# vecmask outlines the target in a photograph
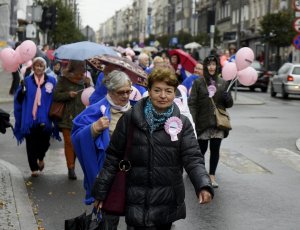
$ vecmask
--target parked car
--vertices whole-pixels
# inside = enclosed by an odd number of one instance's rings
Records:
[[[288,98],[289,93],[290,94],[300,94],[300,64],[288,63],[284,63],[279,69],[277,74],[275,74],[271,81],[271,90],[270,92],[272,97],[274,97],[279,93],[281,94],[283,98]]]
[[[250,86],[244,86],[240,84],[238,84],[238,87],[250,87],[248,88],[252,91],[255,91],[256,88],[258,88],[263,92],[267,92],[270,78],[271,77],[273,73],[270,71],[265,71],[265,70],[259,61],[254,60],[251,65],[251,67],[252,67],[257,71],[258,75],[257,81],[252,85]]]

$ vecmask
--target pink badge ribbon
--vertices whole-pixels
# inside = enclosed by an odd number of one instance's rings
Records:
[[[101,105],[100,108],[100,110],[104,117],[104,115],[106,110],[106,106],[105,105]]]
[[[216,88],[214,85],[209,85],[208,88],[209,96],[210,98],[214,96],[216,92],[217,89]]]
[[[168,133],[171,137],[171,141],[177,141],[178,139],[177,133],[178,135],[181,132],[182,128],[183,125],[181,120],[177,117],[170,117],[165,123],[164,128],[167,134]]]
[[[45,85],[45,89],[47,93],[52,93],[52,91],[54,87],[52,83],[51,82],[47,82]]]

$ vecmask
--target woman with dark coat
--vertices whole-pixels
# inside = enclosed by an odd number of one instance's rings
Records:
[[[188,103],[195,125],[198,140],[201,151],[204,155],[208,147],[208,141],[210,144],[210,161],[209,172],[212,182],[213,187],[219,187],[215,179],[215,174],[219,159],[220,146],[222,139],[227,137],[229,133],[229,130],[221,130],[217,128],[216,119],[214,112],[214,107],[212,102],[212,98],[217,107],[223,109],[233,107],[233,102],[230,91],[227,92],[228,83],[220,77],[220,69],[219,58],[213,55],[206,57],[203,63],[204,73],[204,78],[200,78],[194,81]]]
[[[173,101],[175,97],[175,91],[178,85],[177,78],[171,68],[157,68],[148,76],[148,87],[149,97],[142,99],[118,121],[115,131],[112,136],[103,168],[97,178],[93,189],[93,193],[96,200],[95,207],[101,208],[117,171],[119,163],[123,156],[127,140],[129,125],[133,129],[131,149],[128,158],[132,166],[127,175],[126,209],[125,214],[126,222],[130,229],[171,229],[172,222],[186,217],[185,192],[182,174],[184,168],[188,174],[194,186],[200,204],[211,202],[213,191],[210,179],[206,171],[203,158],[194,134],[193,128],[189,120],[184,116],[180,115],[180,111]]]
[[[53,100],[59,102],[63,102],[65,105],[64,113],[62,119],[57,122],[61,132],[63,133],[64,141],[64,148],[68,171],[68,178],[72,180],[76,180],[77,178],[75,171],[75,161],[76,157],[71,140],[71,130],[73,125],[72,120],[80,113],[85,109],[85,105],[82,103],[81,98],[82,91],[84,90],[87,85],[84,74],[85,72],[85,62],[83,61],[70,60],[67,67],[63,72],[63,74],[58,80],[56,88],[54,92]]]

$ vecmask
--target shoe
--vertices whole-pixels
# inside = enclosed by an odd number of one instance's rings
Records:
[[[68,178],[71,180],[76,180],[77,178],[77,176],[76,176],[74,168],[70,168],[69,170],[68,168]]]
[[[218,188],[219,186],[217,182],[216,181],[212,181],[212,187],[214,188]]]
[[[44,167],[45,166],[44,161],[39,161],[38,163],[39,171],[43,171]]]
[[[219,187],[218,183],[217,183],[214,175],[210,175],[210,177],[213,189],[214,188],[218,188]]]
[[[39,176],[38,171],[32,171],[31,176],[32,177],[38,177]]]

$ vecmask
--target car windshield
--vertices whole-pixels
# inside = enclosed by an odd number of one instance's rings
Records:
[[[253,61],[251,65],[254,69],[261,69],[261,64],[259,62],[255,61]]]
[[[292,74],[300,75],[300,67],[294,67]]]

